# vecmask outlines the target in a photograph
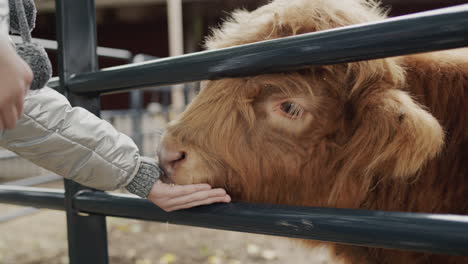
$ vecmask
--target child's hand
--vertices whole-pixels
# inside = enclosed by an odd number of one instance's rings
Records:
[[[33,76],[32,72],[28,65],[18,56],[7,38],[0,36],[0,78],[1,82],[0,87],[0,130],[14,128],[23,111],[24,98],[31,84]]]
[[[210,204],[218,202],[223,202],[227,203],[231,201],[231,199],[224,189],[211,189],[211,185],[205,184],[179,185],[174,185],[166,184],[158,180],[153,186],[151,191],[147,198],[162,209],[168,212],[176,210],[194,207],[196,206]]]

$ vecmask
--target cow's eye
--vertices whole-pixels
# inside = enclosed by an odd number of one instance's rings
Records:
[[[294,102],[290,101],[286,101],[280,104],[280,108],[288,117],[293,119],[301,117],[304,111],[302,107],[298,104]]]

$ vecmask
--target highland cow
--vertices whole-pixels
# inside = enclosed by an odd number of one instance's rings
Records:
[[[435,213],[468,214],[468,84],[468,49],[445,51],[326,66],[316,66],[296,71],[242,78],[231,78],[204,82],[201,91],[180,117],[169,126],[163,138],[160,158],[170,181],[180,184],[208,182],[214,186],[226,188],[235,200],[292,205]],[[238,11],[207,39],[206,46],[210,50],[384,19],[386,15],[376,2],[361,0],[276,0],[254,11]],[[334,244],[330,244],[338,258],[348,263],[468,263],[468,258],[451,256]]]

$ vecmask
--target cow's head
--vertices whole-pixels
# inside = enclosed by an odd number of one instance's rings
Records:
[[[180,184],[207,182],[215,186],[226,188],[234,199],[273,203],[351,207],[357,206],[365,194],[377,181],[375,176],[402,178],[413,175],[439,150],[443,141],[443,132],[437,121],[417,104],[402,90],[405,74],[397,59],[391,58],[364,62],[309,68],[297,71],[243,78],[231,78],[203,83],[201,91],[179,119],[170,124],[163,139],[161,151],[161,161],[166,170],[170,181]],[[277,0],[252,12],[238,11],[207,40],[207,48],[213,49],[327,29],[379,19],[383,17],[375,6],[369,2],[356,0]]]

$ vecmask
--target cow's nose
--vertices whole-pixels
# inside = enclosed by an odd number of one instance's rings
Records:
[[[186,160],[187,156],[187,154],[185,151],[181,151],[173,150],[163,147],[161,147],[159,155],[160,163],[164,170],[168,175],[169,176],[174,173],[175,170],[178,164],[179,164]]]

